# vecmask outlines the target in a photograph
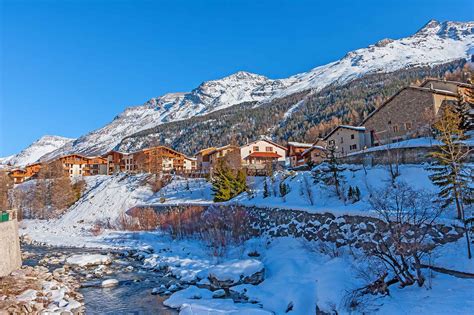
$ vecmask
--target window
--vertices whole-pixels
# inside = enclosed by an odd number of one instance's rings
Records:
[[[351,139],[355,139],[355,135],[353,134],[351,134]]]
[[[329,143],[329,145],[334,145],[335,143],[335,141],[334,140],[330,140]]]
[[[356,150],[357,148],[357,144],[352,144],[354,145],[350,145],[350,150]]]
[[[271,147],[266,147],[266,152],[272,152],[273,150],[273,148]]]
[[[399,129],[398,125],[393,125],[392,128],[393,128],[393,132],[398,132],[399,130]]]
[[[412,123],[410,122],[406,122],[405,125],[405,129],[407,130],[411,130],[412,128]]]
[[[253,149],[253,151],[258,152],[259,151],[259,147],[258,146],[254,146]]]
[[[343,141],[343,137],[340,138],[340,142],[342,145]]]

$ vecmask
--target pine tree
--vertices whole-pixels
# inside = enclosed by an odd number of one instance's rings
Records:
[[[266,198],[270,196],[269,188],[268,187],[267,179],[268,178],[264,177],[264,185],[263,198]]]
[[[236,174],[229,166],[225,160],[220,160],[216,168],[211,181],[213,186],[212,189],[214,193],[214,201],[219,202],[226,201],[231,199],[243,192],[247,189],[246,180],[246,173],[241,169],[239,169]]]
[[[468,88],[465,94],[460,93],[458,99],[454,105],[454,110],[460,117],[459,127],[465,132],[469,131],[474,130],[474,116],[471,112],[474,107],[474,91]]]
[[[334,186],[336,193],[341,200],[345,198],[342,185],[346,181],[342,173],[346,168],[340,166],[339,162],[335,154],[335,147],[330,145],[327,149],[327,160],[319,165],[313,172],[313,177],[316,182],[321,182],[329,186]]]
[[[469,186],[472,181],[469,168],[465,163],[472,150],[465,146],[462,141],[465,139],[464,131],[460,126],[461,117],[458,113],[448,107],[443,112],[440,118],[434,125],[438,135],[438,139],[442,144],[437,151],[431,152],[430,155],[435,160],[429,168],[433,173],[430,177],[433,183],[440,188],[438,195],[439,201],[443,202],[441,207],[445,208],[454,203],[457,211],[457,217],[465,223],[464,210],[464,205],[472,203],[472,197],[473,189]],[[471,258],[469,239],[468,242],[468,257]],[[470,237],[466,229],[466,238]]]

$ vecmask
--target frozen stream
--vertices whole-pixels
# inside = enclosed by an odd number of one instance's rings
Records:
[[[162,304],[163,298],[157,295],[151,295],[152,289],[168,281],[162,273],[141,268],[141,263],[134,260],[123,258],[115,258],[110,266],[113,273],[105,276],[100,280],[92,280],[80,281],[83,287],[79,290],[84,295],[86,314],[160,314],[164,315],[173,314],[177,314],[176,310],[169,309]],[[29,258],[24,260],[24,265],[36,265],[46,255],[50,256],[51,254],[64,255],[95,253],[107,253],[99,249],[79,248],[49,247],[45,247],[33,245],[22,245],[22,250],[33,254]],[[112,278],[119,280],[119,285],[111,288],[102,288],[100,285],[101,280],[110,279]],[[52,264],[44,265],[52,270],[62,265]],[[123,267],[132,266],[134,270],[127,272],[122,272]]]

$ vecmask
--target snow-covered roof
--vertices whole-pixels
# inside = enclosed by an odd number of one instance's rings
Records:
[[[290,146],[301,147],[305,147],[309,148],[313,145],[311,143],[307,143],[295,142],[288,142],[289,147]]]
[[[304,156],[309,153],[315,149],[322,150],[327,150],[324,147],[316,145],[314,145],[309,148],[303,151],[302,156]]]

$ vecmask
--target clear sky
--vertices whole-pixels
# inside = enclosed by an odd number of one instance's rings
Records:
[[[399,38],[413,34],[430,19],[463,21],[474,20],[474,0],[386,1],[276,1],[257,0],[243,1],[179,1],[59,0],[42,1],[0,0],[0,157],[16,153],[44,134],[78,137],[109,122],[127,106],[139,105],[151,98],[168,92],[189,91],[204,81],[219,78],[240,70],[258,73],[273,78],[282,78],[340,58],[349,51],[366,46],[386,37]]]

